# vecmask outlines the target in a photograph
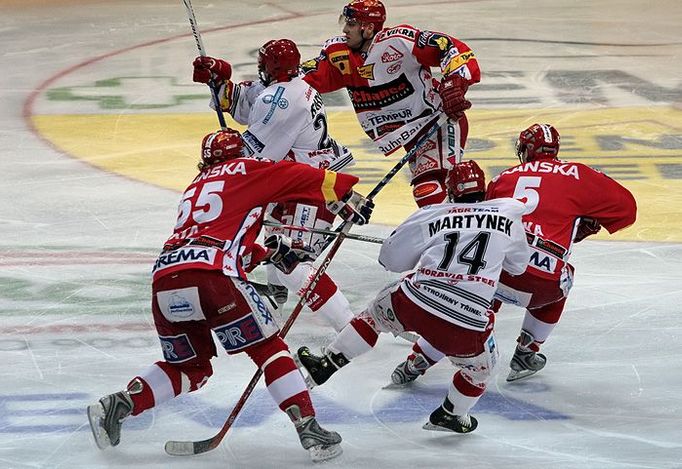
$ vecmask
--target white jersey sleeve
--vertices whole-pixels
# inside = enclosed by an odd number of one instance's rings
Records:
[[[230,114],[237,123],[244,125],[248,124],[249,117],[251,108],[257,97],[261,93],[265,87],[260,81],[243,81],[245,82],[235,83],[228,80],[222,84],[219,93],[222,110]],[[211,108],[216,109],[212,100]]]

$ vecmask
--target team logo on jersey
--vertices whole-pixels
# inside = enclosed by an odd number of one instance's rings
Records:
[[[346,75],[350,75],[351,73],[349,55],[346,51],[337,51],[329,53],[329,59],[332,65],[338,69],[342,74]]]
[[[390,74],[394,74],[400,71],[402,63],[403,62],[399,62],[389,66],[387,69],[387,73]]]
[[[467,64],[470,60],[475,58],[475,55],[472,51],[469,51],[456,55],[453,52],[454,57],[450,58],[446,57],[443,61],[441,65],[442,65],[443,74],[446,75],[453,73],[455,73],[458,69]]]
[[[277,108],[284,109],[288,108],[289,104],[288,100],[285,98],[283,96],[285,90],[284,87],[278,86],[274,94],[263,96],[262,101],[266,104],[270,104],[270,109],[261,123],[267,124],[272,117]]]
[[[357,69],[359,76],[365,79],[372,80],[374,80],[374,65],[373,63],[371,64],[363,65]]]
[[[302,63],[301,66],[303,73],[307,73],[309,72],[317,69],[320,59],[319,57],[317,58],[308,60]]]
[[[348,87],[349,95],[355,111],[362,111],[376,109],[380,109],[400,101],[413,94],[415,90],[404,73],[397,78],[387,83],[376,86],[356,87]]]
[[[389,46],[383,54],[382,53],[381,59],[382,63],[389,63],[397,61],[403,58],[405,56],[393,46]]]

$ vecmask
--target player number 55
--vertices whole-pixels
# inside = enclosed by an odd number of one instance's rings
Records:
[[[219,193],[223,190],[224,185],[223,181],[207,183],[202,187],[194,205],[192,199],[196,192],[196,187],[190,189],[183,194],[183,198],[179,206],[177,222],[175,228],[178,229],[184,225],[191,215],[193,220],[196,224],[209,222],[219,217],[222,211],[223,205],[222,199]]]

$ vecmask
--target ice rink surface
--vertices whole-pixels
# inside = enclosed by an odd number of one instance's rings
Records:
[[[287,418],[273,404],[261,383],[219,449],[190,458],[167,457],[162,448],[167,439],[204,439],[216,433],[256,369],[244,355],[215,358],[213,378],[204,388],[125,422],[121,446],[102,452],[93,445],[84,408],[105,394],[121,390],[133,375],[162,356],[149,311],[151,263],[173,226],[181,188],[192,178],[201,136],[217,126],[207,107],[207,89],[191,82],[191,61],[196,54],[182,2],[152,1],[0,1],[0,97],[0,233],[0,468],[190,467],[231,468],[312,467]],[[638,223],[614,239],[603,236],[578,244],[572,258],[578,275],[563,318],[543,349],[549,364],[538,376],[510,385],[504,379],[524,311],[509,307],[497,315],[497,335],[504,365],[473,413],[479,420],[479,429],[467,436],[421,431],[429,413],[441,403],[453,370],[443,362],[407,389],[386,389],[393,367],[407,356],[407,342],[383,336],[377,349],[358,359],[312,394],[320,422],[344,436],[344,454],[324,467],[372,468],[682,468],[682,268],[682,32],[682,4],[677,1],[411,1],[387,1],[389,25],[402,23],[452,33],[474,48],[483,71],[483,83],[471,88],[470,157],[479,160],[490,176],[513,163],[511,143],[520,130],[535,121],[552,121],[562,133],[562,157],[598,166],[635,192],[640,210]],[[344,1],[197,2],[195,10],[208,52],[233,61],[237,78],[253,77],[256,47],[272,37],[292,37],[307,57],[313,57],[324,40],[338,33],[337,17]],[[330,269],[358,312],[392,276],[376,264],[377,246],[346,240]],[[342,93],[328,96],[332,133],[350,144],[360,159],[356,168],[368,191],[389,167],[354,125]],[[376,223],[356,231],[384,237],[412,208],[404,174],[378,203]],[[325,345],[333,332],[305,311],[286,339],[292,347]]]

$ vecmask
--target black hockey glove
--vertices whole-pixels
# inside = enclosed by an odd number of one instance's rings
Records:
[[[599,232],[601,228],[601,224],[597,220],[587,217],[583,217],[580,221],[574,238],[574,242],[577,243],[583,240],[587,237],[595,234]]]
[[[292,240],[291,238],[278,234],[274,234],[267,237],[264,242],[264,246],[269,249],[269,254],[266,262],[272,263],[279,270],[287,274],[291,273],[299,263],[314,260],[314,250],[310,247],[300,240]]]
[[[327,207],[331,212],[338,215],[345,220],[354,224],[363,225],[368,223],[374,207],[373,201],[364,197],[356,192],[351,191],[340,201],[327,203]]]

